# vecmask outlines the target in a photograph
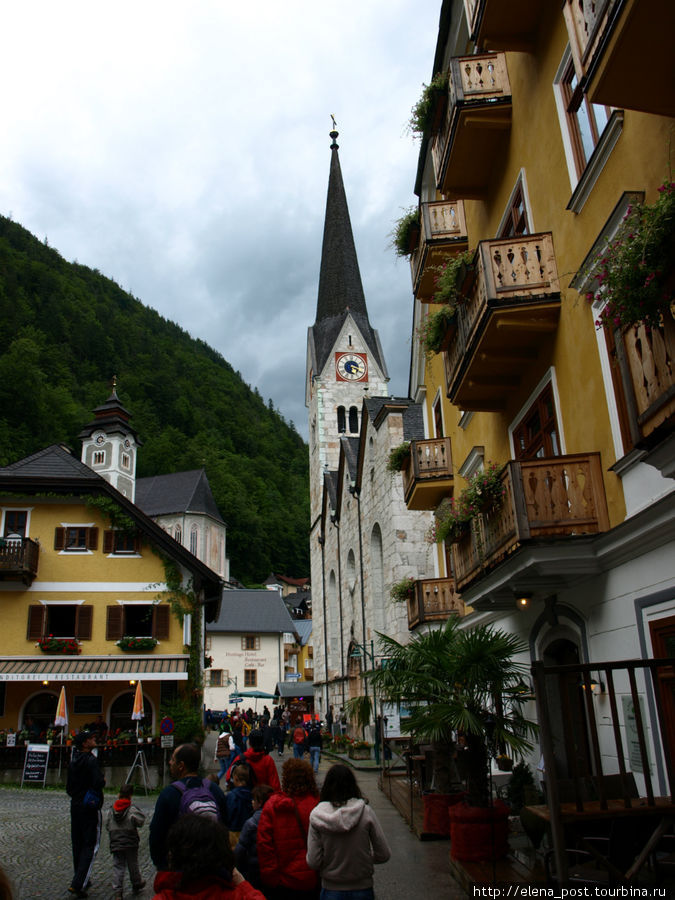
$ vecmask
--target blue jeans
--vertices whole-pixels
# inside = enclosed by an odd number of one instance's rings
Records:
[[[309,746],[310,761],[313,769],[316,774],[319,768],[319,764],[321,752],[321,748],[318,746]]]
[[[298,759],[302,759],[305,751],[305,747],[303,743],[297,744],[293,743],[294,758]]]
[[[322,888],[320,895],[320,900],[374,900],[374,892],[372,888],[355,890],[330,890]]]

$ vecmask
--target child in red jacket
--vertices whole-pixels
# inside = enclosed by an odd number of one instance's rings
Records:
[[[157,873],[154,884],[155,894],[153,900],[265,900],[264,895],[248,883],[234,867],[234,858],[230,845],[228,831],[222,824],[209,817],[191,814],[180,817],[169,831],[167,842],[170,871],[161,871]]]

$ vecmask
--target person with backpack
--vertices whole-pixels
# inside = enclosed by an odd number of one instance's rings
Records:
[[[291,732],[289,742],[289,746],[292,746],[295,759],[302,759],[306,749],[306,741],[307,735],[303,726],[298,722]]]
[[[225,728],[219,735],[216,745],[215,754],[215,759],[219,764],[218,780],[220,780],[232,763],[237,754],[235,743],[229,729]]]
[[[244,762],[249,766],[252,772],[251,786],[258,784],[268,784],[275,790],[280,790],[281,786],[275,763],[266,751],[264,745],[264,739],[261,731],[255,730],[249,734],[249,748],[242,754],[236,757],[228,772],[226,777],[229,782],[233,768],[238,762]]]
[[[169,760],[169,770],[173,781],[163,789],[157,800],[150,826],[149,840],[150,854],[153,862],[157,869],[164,869],[168,868],[167,851],[167,836],[171,827],[181,816],[192,813],[224,822],[227,814],[225,795],[216,783],[208,779],[202,779],[198,774],[201,758],[200,748],[194,744],[184,744],[175,748]]]

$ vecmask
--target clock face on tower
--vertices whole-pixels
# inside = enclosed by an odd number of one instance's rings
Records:
[[[367,380],[368,372],[367,358],[365,354],[355,353],[336,353],[335,359],[337,380],[354,382]]]

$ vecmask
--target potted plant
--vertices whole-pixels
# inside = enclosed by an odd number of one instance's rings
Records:
[[[465,301],[469,280],[474,270],[473,259],[475,254],[473,250],[468,249],[442,264],[438,269],[438,274],[435,281],[435,292],[432,298],[432,303],[449,304],[454,306]]]
[[[659,197],[653,205],[636,204],[628,209],[618,233],[606,246],[594,262],[596,289],[585,296],[590,303],[596,300],[606,302],[596,324],[610,329],[643,324],[650,328],[659,328],[665,318],[672,318],[672,306],[674,294],[673,242],[675,238],[675,183],[668,181],[659,188]]]
[[[387,471],[394,473],[399,472],[403,470],[407,464],[410,458],[411,449],[411,445],[409,441],[405,441],[390,451],[387,462]]]
[[[421,228],[420,223],[420,215],[419,208],[415,206],[408,209],[396,222],[392,235],[392,245],[397,256],[402,257],[410,257],[417,247],[419,242]]]
[[[348,746],[348,754],[349,758],[357,760],[371,759],[371,751],[372,745],[368,742],[364,740],[351,740]]]
[[[513,767],[513,759],[507,755],[502,753],[496,756],[495,761],[498,769],[505,772],[512,771]]]
[[[439,128],[444,114],[447,107],[449,82],[449,70],[435,74],[429,85],[424,84],[421,96],[411,110],[408,126],[413,135],[422,139],[427,138]]]
[[[152,637],[140,637],[124,636],[115,643],[121,650],[135,652],[148,651],[154,649],[158,642],[156,638]]]
[[[427,358],[446,349],[455,327],[456,321],[456,306],[449,304],[445,304],[435,311],[428,314],[417,328],[417,335]]]
[[[453,498],[445,498],[434,513],[435,520],[433,534],[433,541],[437,542],[458,543],[468,532],[470,527],[471,515],[461,498],[457,499]]]
[[[467,486],[461,494],[461,503],[466,511],[472,516],[500,507],[504,496],[504,485],[502,479],[502,474],[504,470],[504,466],[489,461],[483,469],[475,473],[469,480]]]
[[[395,602],[406,602],[414,598],[415,588],[415,579],[411,576],[407,576],[407,577],[393,584],[390,590],[390,597]]]
[[[405,702],[411,714],[402,727],[417,737],[431,743],[434,782],[439,792],[450,794],[454,759],[460,757],[467,794],[466,801],[450,806],[451,836],[451,856],[460,859],[482,859],[506,852],[508,807],[499,801],[491,802],[488,761],[496,747],[507,748],[512,755],[520,756],[533,748],[529,738],[536,733],[536,724],[526,719],[521,713],[522,697],[519,685],[526,667],[513,659],[526,649],[517,637],[490,625],[480,625],[471,630],[460,630],[458,620],[451,619],[440,629],[413,636],[408,644],[401,644],[391,637],[379,634],[381,651],[388,659],[387,667],[366,674],[380,697],[391,702]]]

